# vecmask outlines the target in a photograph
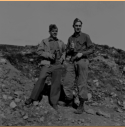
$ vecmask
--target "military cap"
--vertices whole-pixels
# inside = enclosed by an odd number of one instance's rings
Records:
[[[81,22],[82,25],[82,21],[80,19],[76,18],[73,23],[73,27],[77,22]]]

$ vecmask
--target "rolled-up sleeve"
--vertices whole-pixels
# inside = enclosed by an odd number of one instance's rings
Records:
[[[86,35],[86,41],[85,46],[86,44],[86,50],[82,49],[84,50],[80,52],[84,53],[83,54],[83,56],[87,56],[93,53],[94,53],[94,48],[95,50],[94,45],[91,40],[89,35]]]
[[[38,44],[37,53],[38,55],[42,55],[44,50],[43,39],[39,45]]]
[[[86,40],[86,44],[87,48],[89,48],[93,46],[93,44],[91,40],[89,35],[87,35],[86,38],[87,42]]]
[[[90,49],[90,52],[94,52],[94,48],[95,50],[94,46],[95,47],[93,42],[92,44],[92,42],[89,35],[87,35],[86,41],[87,39],[86,44],[86,46],[89,51]]]

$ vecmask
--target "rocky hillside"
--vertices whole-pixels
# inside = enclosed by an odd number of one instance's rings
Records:
[[[99,125],[104,126],[108,125],[109,126],[121,126],[125,125],[125,78],[122,72],[123,67],[125,64],[125,51],[104,45],[99,45],[95,44],[95,52],[89,58],[90,63],[89,67],[88,90],[88,97],[89,101],[85,105],[87,111],[80,115],[77,115],[73,113],[75,109],[71,107],[60,107],[60,114],[56,114],[48,103],[47,96],[43,96],[42,101],[38,102],[34,102],[34,104],[28,107],[24,106],[24,101],[28,98],[31,92],[35,82],[39,74],[40,69],[38,65],[39,65],[40,59],[36,53],[35,53],[37,46],[20,46],[0,45],[0,89],[0,125],[7,126],[7,125],[11,126],[25,126],[32,125],[36,126],[51,125],[62,125],[66,126],[70,125],[70,126],[74,125],[79,126],[94,126]]]
[[[23,46],[7,45],[0,45],[0,54],[4,55],[11,63],[13,65],[18,69],[25,73],[29,78],[33,77],[37,77],[38,72],[35,70],[38,69],[39,71],[38,65],[41,59],[42,58],[39,58],[35,51],[36,51],[37,47],[37,45],[35,46]],[[103,57],[105,59],[111,59],[118,65],[120,70],[122,69],[125,64],[125,51],[121,50],[122,49],[117,49],[113,47],[110,47],[106,45],[99,45],[95,44],[95,53],[90,57],[93,58],[99,56]]]

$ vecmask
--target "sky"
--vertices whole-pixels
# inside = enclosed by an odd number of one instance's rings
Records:
[[[119,48],[125,50],[125,1],[0,1],[0,44],[24,45],[36,45],[41,42],[41,40],[46,38],[49,37],[49,31],[48,33],[50,23],[51,24],[56,24],[59,30],[58,34],[58,38],[60,39],[66,44],[69,37],[70,36],[72,35],[74,31],[72,25],[75,18],[78,18],[83,21],[82,32],[89,34],[92,41],[93,42],[97,44],[104,45],[108,45],[112,47]]]

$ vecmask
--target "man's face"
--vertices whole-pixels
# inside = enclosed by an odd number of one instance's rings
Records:
[[[50,36],[54,38],[56,38],[57,37],[58,29],[52,29],[50,32]]]
[[[76,33],[80,33],[81,31],[82,26],[81,22],[76,22],[74,25],[74,30]]]

